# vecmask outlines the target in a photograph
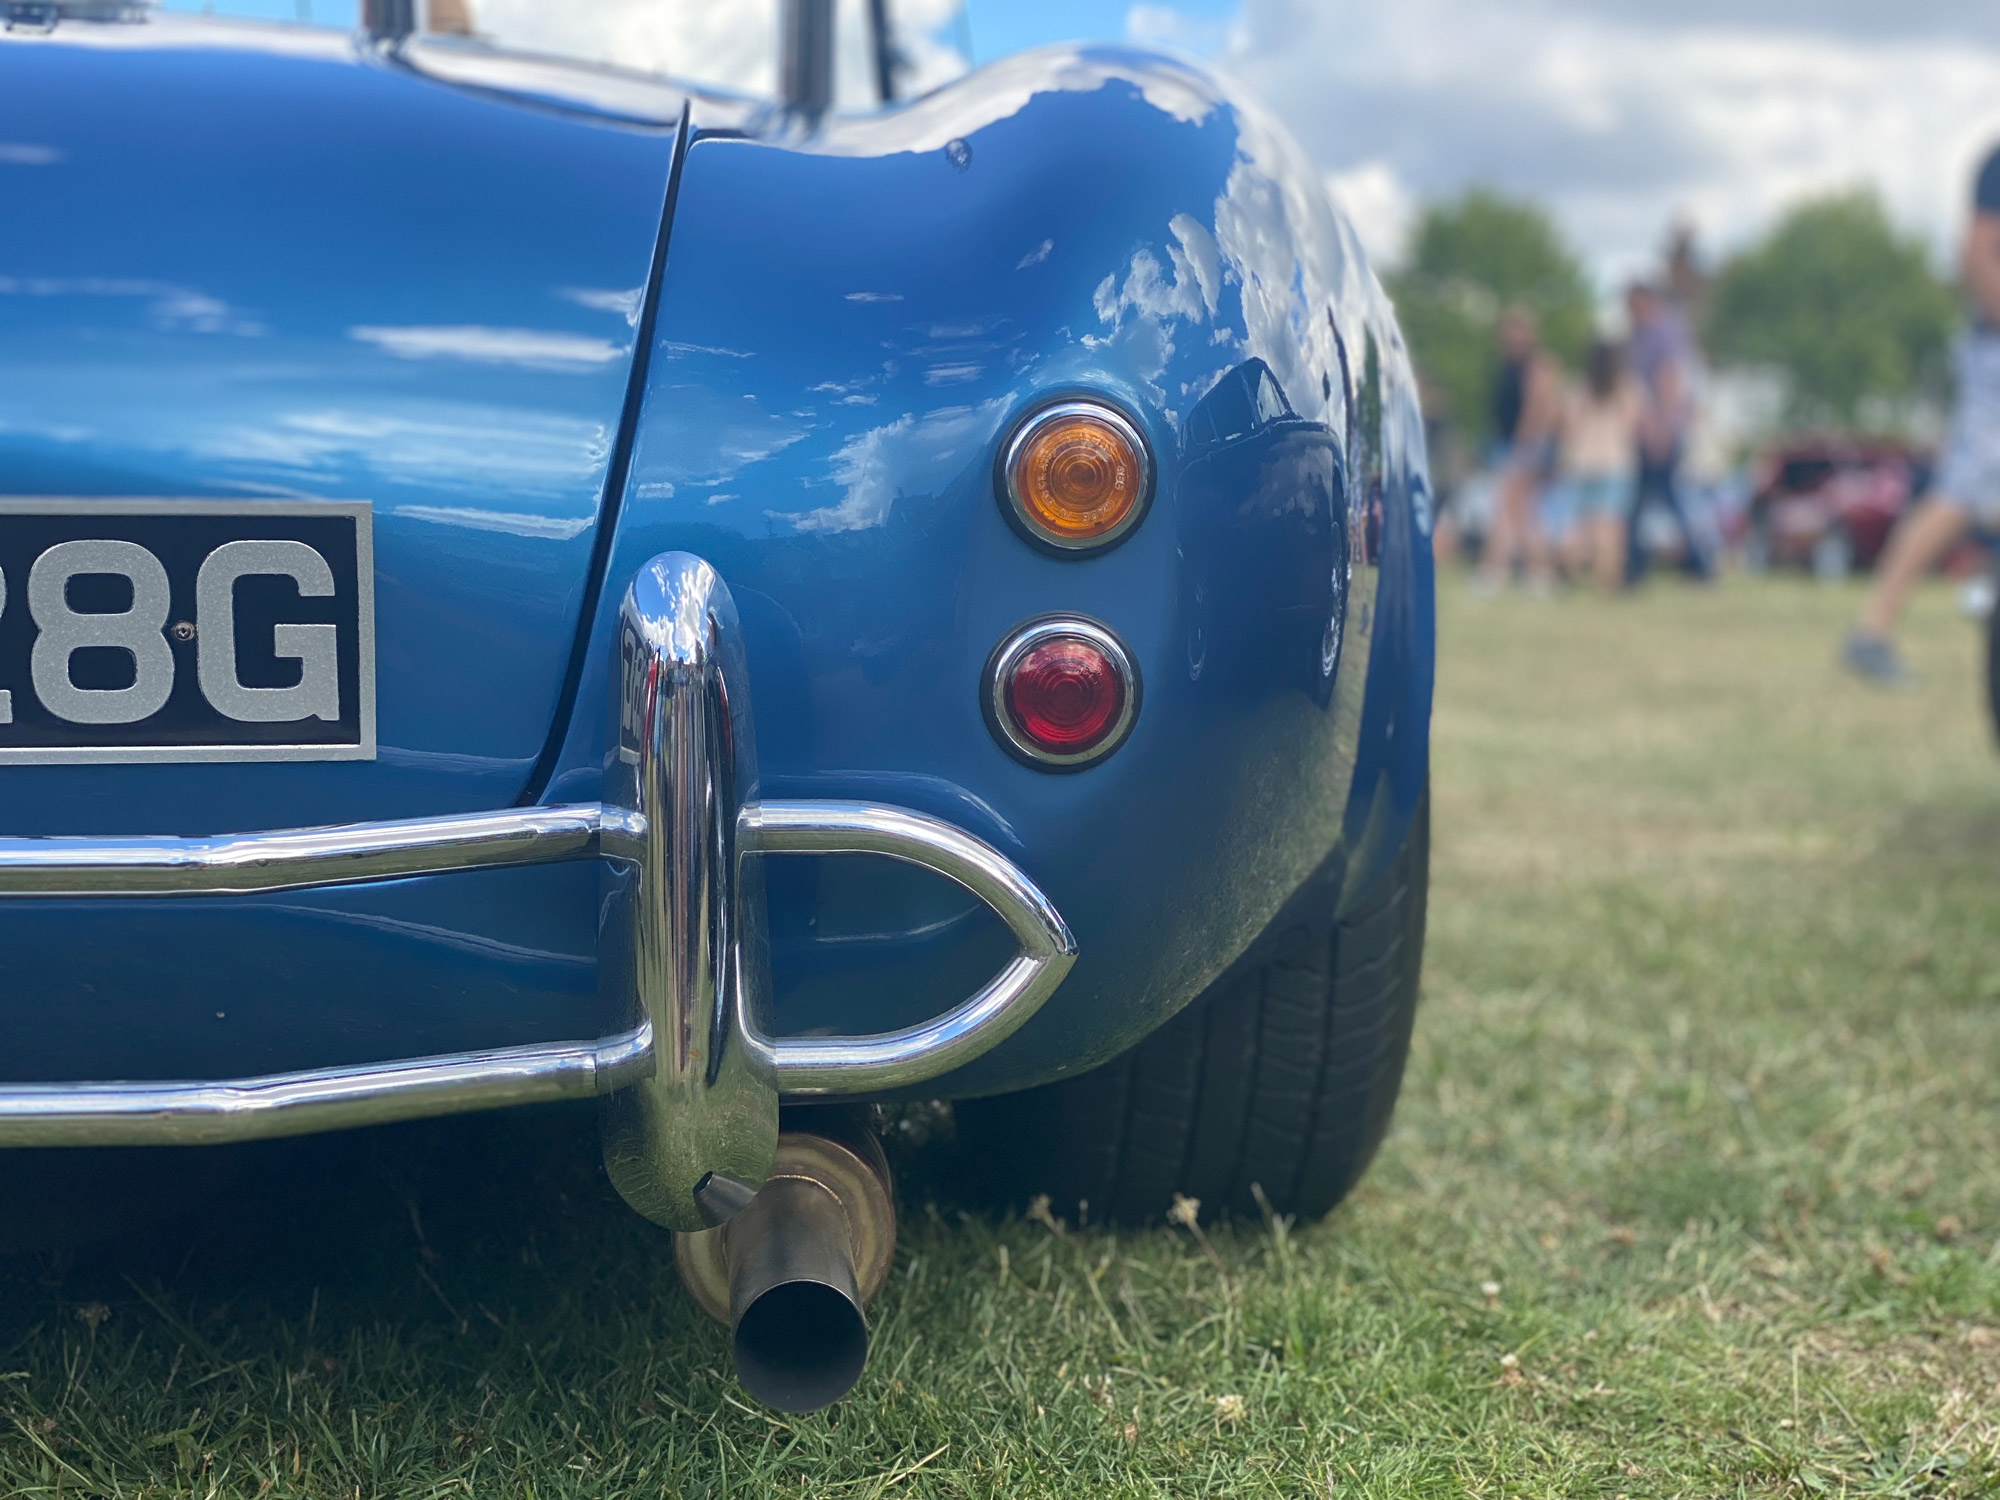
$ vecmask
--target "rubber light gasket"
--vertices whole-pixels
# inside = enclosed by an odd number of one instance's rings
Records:
[[[997,741],[1016,758],[1036,769],[1055,772],[1081,771],[1102,762],[1128,741],[1141,709],[1142,681],[1133,655],[1114,631],[1100,622],[1080,615],[1047,615],[1025,622],[1005,636],[991,654],[984,672],[981,696],[983,713]],[[1030,653],[1043,644],[1062,639],[1080,640],[1100,652],[1118,675],[1125,689],[1122,707],[1109,732],[1087,749],[1070,753],[1051,751],[1028,737],[1015,722],[1006,697],[1015,670]]]
[[[996,486],[1008,520],[1023,537],[1041,549],[1066,557],[1093,555],[1114,548],[1137,528],[1149,511],[1153,499],[1155,468],[1150,449],[1138,427],[1120,408],[1100,399],[1068,398],[1036,409],[1019,422],[1001,449]],[[1088,537],[1066,535],[1047,526],[1020,491],[1019,469],[1033,444],[1053,426],[1082,418],[1106,428],[1131,451],[1136,469],[1133,501],[1123,516],[1105,531]]]

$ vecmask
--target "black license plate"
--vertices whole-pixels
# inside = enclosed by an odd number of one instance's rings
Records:
[[[369,505],[365,502],[0,498],[0,762],[29,763],[374,759],[375,752],[373,575]]]

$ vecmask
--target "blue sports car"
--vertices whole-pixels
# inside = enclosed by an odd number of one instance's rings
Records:
[[[966,1168],[1039,1213],[1325,1212],[1356,1182],[1385,1130],[1409,1043],[1424,932],[1433,647],[1430,502],[1416,385],[1390,307],[1316,174],[1268,117],[1193,64],[1120,48],[1057,47],[933,78],[938,46],[883,4],[551,6],[515,0],[365,0],[353,31],[165,14],[130,0],[0,0],[0,1147],[221,1143],[568,1098],[600,1099],[608,1177],[637,1211],[671,1230],[689,1290],[729,1325],[744,1382],[775,1407],[811,1410],[851,1385],[866,1353],[862,1310],[893,1253],[893,1204],[867,1104],[949,1098]]]

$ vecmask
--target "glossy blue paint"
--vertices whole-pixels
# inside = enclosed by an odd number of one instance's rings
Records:
[[[1384,301],[1373,322],[1381,337],[1377,356],[1382,365],[1377,477],[1358,482],[1372,512],[1380,515],[1380,582],[1372,622],[1374,640],[1343,837],[1347,858],[1345,892],[1351,896],[1367,889],[1391,864],[1428,782],[1430,717],[1435,675],[1435,587],[1431,530],[1434,513],[1426,463],[1422,414],[1408,352]]]
[[[632,1023],[598,996],[595,922],[600,876],[594,865],[555,865],[261,897],[186,898],[118,903],[40,901],[0,906],[0,1055],[9,1080],[230,1077],[610,1034]]]
[[[6,832],[205,832],[450,812],[512,802],[544,745],[569,659],[631,367],[635,324],[659,231],[675,133],[525,107],[428,81],[373,58],[344,34],[163,17],[141,26],[65,24],[48,36],[0,35],[0,384],[0,494],[278,496],[372,501],[377,569],[379,759],[355,764],[9,768]]]
[[[948,1085],[959,1092],[1021,1085],[1098,1062],[1156,1025],[1230,963],[1300,882],[1332,860],[1369,870],[1398,842],[1425,775],[1432,643],[1427,501],[1413,381],[1385,301],[1312,173],[1273,126],[1195,69],[1121,49],[1057,49],[1006,60],[905,109],[804,135],[696,101],[623,492],[613,446],[672,148],[665,133],[442,87],[331,45],[156,44],[0,46],[0,139],[49,142],[47,163],[33,228],[1,220],[0,492],[206,494],[280,490],[377,500],[384,757],[368,766],[29,768],[0,772],[9,831],[210,831],[598,795],[604,765],[613,606],[641,562],[673,547],[707,556],[729,582],[745,627],[766,795],[890,800],[952,820],[1003,849],[1049,890],[1081,943],[1072,977],[1025,1030]],[[88,1013],[141,1077],[303,1066],[610,1030],[594,993],[594,879],[576,870],[499,872],[261,901],[1,906],[0,1044],[18,1076],[63,1077],[82,1053],[63,1016]],[[998,925],[947,886],[880,861],[775,860],[768,872],[781,1030],[877,1030],[955,1002],[1005,956]],[[1039,553],[1007,525],[994,491],[995,460],[1014,421],[1048,398],[1086,390],[1121,403],[1155,449],[1158,493],[1145,523],[1115,549],[1080,561]],[[1130,644],[1147,686],[1132,740],[1085,773],[1049,776],[1004,754],[980,714],[980,673],[995,642],[1028,616],[1085,612]],[[463,329],[528,330],[574,350],[568,362],[469,358]],[[596,615],[580,619],[602,490],[617,507]],[[585,647],[548,774],[533,773],[581,627]],[[209,299],[200,327],[162,292],[102,291],[118,278]],[[85,233],[136,220],[157,230],[121,250]],[[265,142],[225,139],[258,103]],[[424,345],[355,330],[433,330]],[[206,124],[172,142],[158,121]]]
[[[683,172],[647,394],[610,567],[614,579],[666,547],[702,553],[728,578],[744,616],[769,794],[877,795],[961,821],[1020,860],[1071,920],[1082,955],[1062,990],[1019,1037],[954,1080],[964,1090],[1011,1085],[1094,1064],[1144,1033],[1226,967],[1306,876],[1342,849],[1376,619],[1387,621],[1397,659],[1418,649],[1417,561],[1404,519],[1423,463],[1397,424],[1412,404],[1406,360],[1376,361],[1368,442],[1382,458],[1372,498],[1347,481],[1343,458],[1360,402],[1344,351],[1389,339],[1386,304],[1310,173],[1271,126],[1191,69],[1120,49],[1062,49],[1010,59],[893,116],[834,125],[807,142],[696,137]],[[913,923],[903,902],[881,901],[873,928],[824,941],[829,905],[854,906],[848,879],[773,883],[782,1029],[876,1029],[932,1012],[991,957],[991,926],[942,902]],[[1047,398],[1083,390],[1111,396],[1136,419],[1160,459],[1157,495],[1147,522],[1111,552],[1079,561],[1041,554],[1007,526],[993,494],[996,457],[1014,421]],[[979,713],[979,674],[995,642],[1025,617],[1068,609],[1105,621],[1133,647],[1146,683],[1145,707],[1129,744],[1087,774],[1055,777],[1017,763],[996,746]],[[578,719],[549,796],[588,795],[603,755],[600,727]],[[1374,738],[1423,758],[1428,682]],[[850,956],[868,942],[899,960],[899,983]],[[581,696],[594,697],[608,621],[601,616]],[[1246,420],[1217,419],[1234,389]],[[1389,838],[1408,804],[1374,821]],[[1384,595],[1377,560],[1394,555]]]
[[[374,502],[381,754],[350,764],[8,767],[0,778],[0,822],[9,833],[218,832],[492,807],[515,800],[544,745],[572,650],[675,146],[675,133],[517,105],[427,81],[361,51],[348,35],[162,18],[143,26],[65,25],[49,36],[0,36],[0,494],[360,497]],[[595,979],[597,873],[584,869],[504,872],[267,899],[108,906],[0,903],[0,1055],[14,1078],[213,1076],[601,1034],[625,1022],[602,1015]]]

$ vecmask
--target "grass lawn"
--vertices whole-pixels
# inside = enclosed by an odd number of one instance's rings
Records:
[[[663,1238],[620,1208],[596,1171],[588,1113],[464,1121],[245,1152],[142,1173],[180,1193],[187,1171],[237,1174],[188,1218],[86,1251],[0,1259],[0,1495],[954,1495],[2000,1495],[2000,767],[1983,720],[1976,636],[1939,589],[1920,599],[1909,640],[1922,688],[1889,696],[1841,680],[1832,652],[1855,595],[1805,583],[1729,584],[1705,594],[1662,583],[1637,601],[1479,602],[1447,587],[1435,751],[1435,874],[1424,1009],[1398,1122],[1365,1187],[1325,1224],[1126,1232],[990,1218],[931,1203],[949,1148],[916,1153],[896,1271],[876,1310],[877,1348],[858,1394],[819,1417],[783,1420],[747,1406],[729,1381],[722,1339],[678,1293]],[[32,1230],[33,1203],[16,1194],[3,1211]]]

